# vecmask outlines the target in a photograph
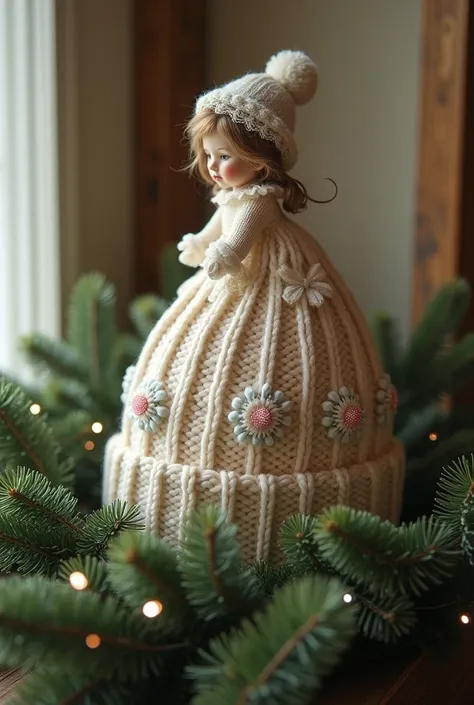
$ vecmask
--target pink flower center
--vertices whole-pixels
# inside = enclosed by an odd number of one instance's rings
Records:
[[[397,389],[393,386],[391,388],[391,409],[393,413],[397,410],[399,401]]]
[[[263,407],[258,407],[251,412],[250,417],[250,421],[253,427],[258,430],[262,431],[266,430],[272,425],[273,419],[271,411],[267,408],[262,406]]]
[[[147,411],[149,404],[148,400],[146,396],[142,394],[137,394],[132,400],[131,405],[133,413],[137,416],[141,416]]]
[[[363,413],[361,407],[357,404],[348,404],[345,408],[343,412],[342,419],[343,424],[346,428],[351,430],[355,430],[361,425],[363,418]]]

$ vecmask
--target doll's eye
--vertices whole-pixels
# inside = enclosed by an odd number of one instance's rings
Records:
[[[220,155],[220,159],[224,161],[226,161],[230,158],[229,155]]]

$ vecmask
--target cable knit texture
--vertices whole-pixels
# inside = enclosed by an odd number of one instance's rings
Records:
[[[104,502],[118,497],[140,505],[148,528],[175,545],[181,540],[188,516],[200,502],[218,503],[237,524],[245,560],[281,560],[276,538],[282,521],[291,513],[315,513],[332,504],[341,503],[369,511],[396,522],[399,516],[404,472],[403,447],[391,436],[397,396],[383,371],[364,318],[347,287],[319,244],[299,225],[285,216],[280,206],[281,190],[271,184],[219,192],[215,198],[216,212],[207,228],[194,237],[207,243],[202,268],[181,287],[177,298],[150,334],[135,366],[127,375],[123,398],[125,403],[121,432],[108,441],[105,463]],[[145,405],[142,389],[150,389],[150,380],[160,383],[166,393],[167,416],[151,432],[143,422],[154,409]],[[206,268],[212,258],[220,264],[217,278],[211,279]],[[233,273],[225,269],[230,251]],[[242,264],[235,273],[236,258]]]

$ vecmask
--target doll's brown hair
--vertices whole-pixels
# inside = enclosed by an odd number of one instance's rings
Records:
[[[191,118],[185,129],[185,137],[189,146],[190,160],[185,169],[207,184],[212,184],[214,193],[220,188],[214,183],[208,172],[206,158],[202,146],[203,138],[212,133],[218,129],[231,144],[236,156],[258,172],[256,183],[270,182],[279,185],[284,190],[283,205],[284,210],[291,213],[296,213],[306,209],[308,200],[315,202],[322,203],[309,197],[305,187],[300,181],[288,175],[282,167],[281,153],[273,143],[260,137],[257,133],[248,131],[244,125],[234,123],[229,116],[216,114],[211,109],[206,109]]]

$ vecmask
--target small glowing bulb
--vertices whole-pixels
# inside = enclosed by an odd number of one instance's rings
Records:
[[[462,614],[460,617],[460,621],[464,624],[466,625],[470,623],[471,622],[471,618],[470,615],[466,614]]]
[[[163,606],[161,602],[157,600],[147,601],[143,606],[142,611],[144,615],[149,618],[153,618],[158,616],[163,610]]]
[[[33,415],[37,415],[40,414],[41,410],[41,408],[39,404],[35,403],[30,406],[30,411]]]
[[[91,427],[92,431],[96,434],[100,434],[102,432],[103,428],[103,427],[102,423],[98,422],[94,422]]]
[[[101,643],[101,639],[99,635],[97,634],[90,634],[86,636],[85,642],[88,648],[93,649],[99,647]]]
[[[345,593],[343,597],[344,602],[348,604],[352,602],[353,600],[353,596],[349,593]]]
[[[88,581],[86,576],[82,572],[76,571],[70,575],[69,580],[72,587],[76,590],[80,591],[86,589],[88,585]]]
[[[92,451],[95,447],[95,443],[94,442],[89,440],[84,444],[84,448],[88,451]]]
[[[429,439],[432,441],[436,441],[438,437],[436,433],[430,433],[429,435]]]

